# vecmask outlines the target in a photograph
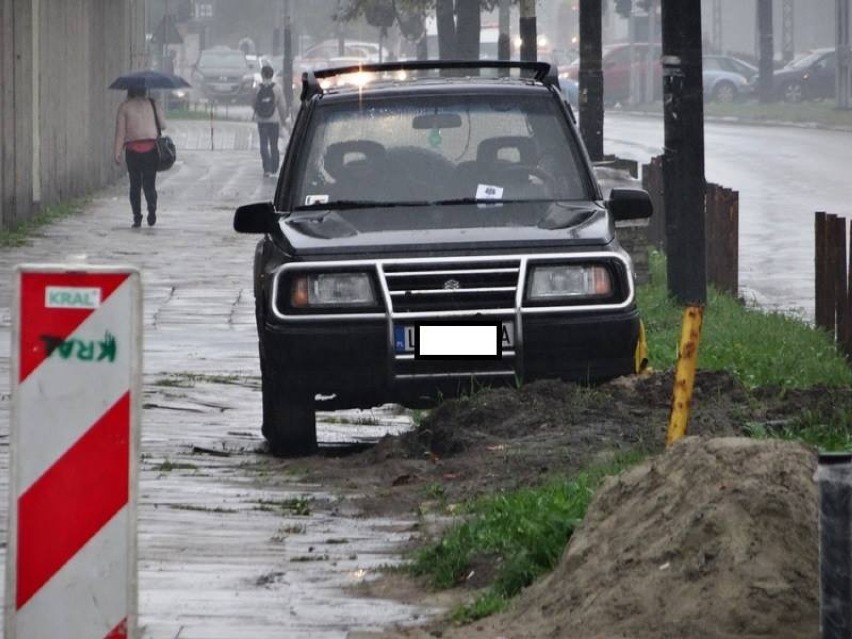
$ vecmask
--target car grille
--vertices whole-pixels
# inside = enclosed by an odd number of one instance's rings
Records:
[[[384,264],[384,276],[389,290],[393,314],[406,313],[503,309],[513,313],[520,269],[520,260],[511,260],[416,264]]]

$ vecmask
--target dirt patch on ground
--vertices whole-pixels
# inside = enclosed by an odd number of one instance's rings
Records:
[[[666,452],[664,446],[672,389],[672,373],[656,373],[588,388],[555,381],[537,382],[519,389],[492,389],[441,405],[408,434],[387,438],[360,454],[337,458],[320,457],[307,461],[307,478],[344,486],[361,495],[350,507],[369,515],[413,514],[498,490],[532,486],[638,447],[654,457],[608,483],[599,491],[581,528],[575,533],[557,570],[521,595],[508,613],[459,629],[437,622],[424,629],[402,629],[383,636],[611,638],[656,639],[663,637],[817,637],[818,557],[814,451],[797,444],[745,438],[756,428],[778,429],[852,413],[852,389],[816,389],[792,392],[768,389],[747,392],[729,374],[702,372],[697,377],[688,439]],[[369,587],[379,596],[397,595],[423,602],[433,594],[397,575]]]

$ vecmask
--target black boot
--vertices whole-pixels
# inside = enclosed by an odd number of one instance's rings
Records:
[[[157,220],[156,211],[150,209],[147,216],[147,220],[148,226],[154,226]]]
[[[142,216],[138,214],[138,216],[134,215],[132,226],[132,228],[139,228],[141,225],[142,220]]]

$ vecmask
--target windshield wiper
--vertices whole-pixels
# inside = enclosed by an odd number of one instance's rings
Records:
[[[343,210],[359,209],[366,208],[389,208],[403,206],[425,206],[431,203],[423,201],[381,201],[359,200],[336,200],[328,202],[317,202],[307,205],[301,205],[294,208],[293,211]]]

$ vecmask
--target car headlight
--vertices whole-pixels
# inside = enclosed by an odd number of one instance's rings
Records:
[[[545,265],[532,267],[527,286],[527,300],[534,301],[598,297],[610,297],[613,292],[613,282],[609,271],[605,266],[583,264]]]
[[[310,307],[371,306],[377,304],[372,279],[368,273],[360,273],[342,272],[340,273],[311,273],[294,277],[290,283],[290,305],[295,309],[305,309]]]

